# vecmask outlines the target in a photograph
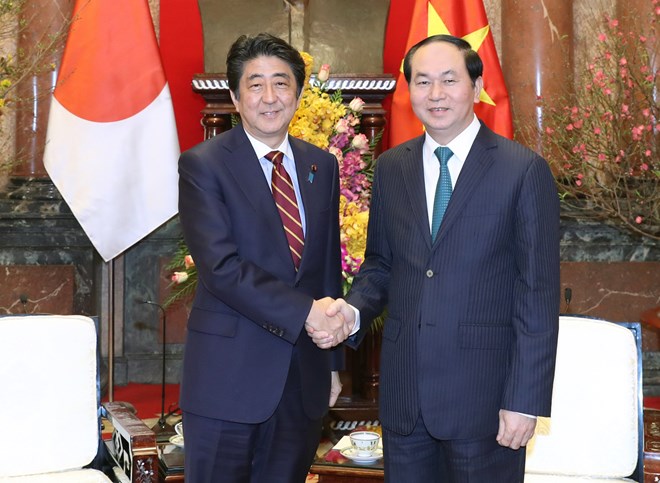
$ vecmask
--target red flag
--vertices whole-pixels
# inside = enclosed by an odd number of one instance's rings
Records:
[[[200,123],[201,112],[205,105],[204,99],[199,95],[193,92],[191,86],[193,75],[204,72],[203,36],[201,16],[197,0],[168,0],[160,3],[160,50],[163,64],[170,88],[177,125],[179,142],[182,151],[187,149],[204,140],[204,130]]]
[[[448,34],[463,38],[469,42],[474,50],[478,52],[484,64],[484,88],[481,93],[480,103],[475,105],[475,113],[488,126],[496,132],[508,138],[513,138],[513,128],[508,95],[485,10],[482,0],[415,0],[403,56],[413,45],[429,36],[439,34]],[[423,127],[412,111],[409,100],[408,86],[401,70],[397,78],[397,84],[392,103],[389,134],[390,146],[394,146],[419,135],[423,132]],[[390,9],[400,9],[397,4],[408,4],[410,0],[391,0]],[[391,32],[389,24],[401,20],[389,15],[387,33]],[[401,65],[402,58],[397,62]]]
[[[121,253],[176,214],[177,210],[177,163],[179,150],[171,98],[161,62],[147,0],[76,0],[73,17],[50,110],[44,164],[51,178],[100,255],[107,261]]]

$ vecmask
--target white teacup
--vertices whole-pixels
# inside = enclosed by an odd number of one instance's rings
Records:
[[[183,422],[181,421],[176,424],[175,424],[174,428],[177,434],[178,435],[182,437],[183,437]]]
[[[358,456],[362,456],[367,457],[372,455],[377,449],[380,438],[380,434],[372,431],[355,431],[349,434],[352,447],[356,451]]]

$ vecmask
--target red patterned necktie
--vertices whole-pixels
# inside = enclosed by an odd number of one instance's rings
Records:
[[[272,193],[281,218],[289,246],[294,265],[297,271],[300,264],[304,242],[304,238],[299,209],[296,199],[295,192],[291,180],[282,163],[284,155],[279,151],[271,151],[264,157],[272,162],[274,166],[272,174]]]

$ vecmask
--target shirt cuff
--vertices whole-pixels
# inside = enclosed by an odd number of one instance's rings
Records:
[[[529,418],[536,419],[537,419],[537,416],[533,415],[525,414],[527,413],[516,412],[516,413],[524,416]]]
[[[350,334],[349,333],[349,337],[354,335],[354,334],[358,332],[361,326],[360,318],[360,314],[357,308],[349,304],[348,304],[350,308],[354,311],[355,315],[355,322],[352,330]]]

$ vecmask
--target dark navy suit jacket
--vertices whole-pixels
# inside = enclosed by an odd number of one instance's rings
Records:
[[[301,376],[304,409],[310,418],[320,418],[328,409],[332,358],[340,352],[317,349],[304,330],[304,324],[314,298],[341,295],[341,276],[338,213],[338,165],[334,156],[296,138],[290,138],[306,217],[305,244],[299,271],[295,271],[279,215],[258,159],[241,125],[183,153],[179,161],[180,189],[179,215],[185,239],[198,270],[199,282],[188,322],[180,403],[183,410],[207,417],[245,423],[261,423],[272,414],[280,400],[294,351],[297,355]]]
[[[423,136],[391,149],[378,159],[373,185],[366,258],[346,300],[361,311],[362,327],[349,343],[355,346],[362,340],[371,320],[388,304],[388,316],[383,329],[380,374],[380,417],[385,427],[401,434],[409,434],[421,413],[431,434],[440,439],[476,438],[497,433],[500,408],[535,415],[549,415],[554,371],[559,309],[559,200],[552,175],[544,159],[526,148],[500,136],[482,125],[457,181],[435,243],[431,242],[423,176],[422,156]]]

